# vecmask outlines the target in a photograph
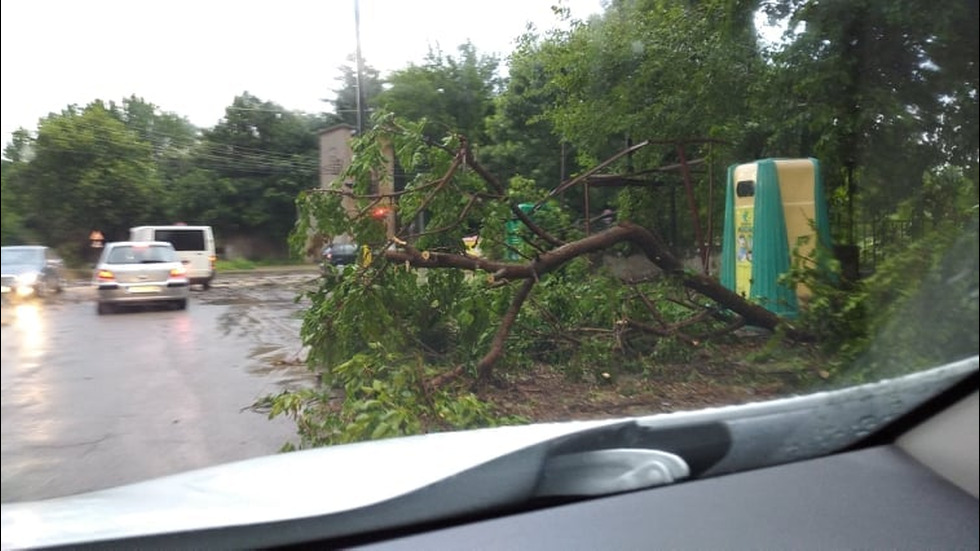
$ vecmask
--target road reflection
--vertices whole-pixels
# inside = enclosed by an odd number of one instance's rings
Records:
[[[36,363],[43,356],[46,333],[46,324],[39,304],[35,302],[27,302],[13,305],[12,325],[18,335],[19,353],[21,360]]]
[[[183,312],[179,312],[180,315],[176,315],[173,321],[175,332],[175,344],[178,344],[182,346],[190,346],[193,342],[194,334],[192,320],[191,316]]]
[[[187,311],[135,307],[105,316],[97,316],[92,288],[69,289],[63,296],[3,305],[2,344],[2,480],[0,498],[5,502],[47,498],[98,489],[275,452],[295,437],[295,425],[285,417],[272,420],[249,409],[259,398],[289,388],[315,385],[315,378],[295,356],[301,347],[294,291],[283,290],[274,302],[267,288],[253,290],[248,287],[196,294]]]

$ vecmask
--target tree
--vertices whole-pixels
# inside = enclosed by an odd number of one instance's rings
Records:
[[[540,74],[534,78],[534,94],[548,100],[532,121],[548,123],[556,134],[576,152],[578,165],[591,166],[632,144],[648,140],[661,143],[624,157],[608,169],[621,174],[633,174],[651,184],[645,187],[632,188],[601,200],[618,202],[619,215],[661,231],[679,246],[695,245],[694,216],[676,216],[676,194],[682,181],[678,175],[661,175],[655,178],[644,172],[681,162],[681,152],[672,140],[685,141],[685,160],[707,156],[716,149],[691,139],[721,140],[735,145],[726,151],[725,160],[746,156],[758,139],[754,137],[758,125],[751,107],[767,73],[752,25],[754,2],[645,0],[637,2],[612,2],[601,16],[572,25],[570,29],[526,44],[515,58],[516,69],[527,67]],[[695,183],[699,217],[718,216],[720,201],[715,203],[715,212],[708,212],[706,197],[709,184],[704,174]]]
[[[915,195],[927,171],[949,163],[961,164],[975,175],[977,163],[977,35],[961,22],[977,15],[976,4],[953,1],[936,3],[910,2],[895,4],[870,0],[844,3],[797,1],[773,2],[766,7],[774,17],[787,17],[789,30],[785,45],[775,52],[772,98],[770,151],[786,155],[813,155],[823,159],[830,190],[839,189],[840,205],[848,210],[850,230],[855,221],[881,218],[893,212],[903,201]]]
[[[315,117],[293,113],[272,102],[264,101],[246,92],[236,98],[226,110],[225,116],[213,129],[205,130],[193,154],[196,169],[187,171],[175,182],[180,209],[176,214],[180,219],[205,221],[225,231],[261,236],[283,244],[296,220],[295,198],[299,192],[317,186],[317,141],[314,132],[320,121]]]
[[[19,175],[25,168],[33,154],[32,147],[32,137],[26,129],[20,128],[12,134],[11,142],[4,149],[4,158],[0,164],[2,188],[0,192],[0,217],[2,217],[2,231],[0,231],[0,239],[3,245],[10,245],[24,242],[29,238],[29,234],[24,225],[22,213],[26,212],[24,203],[25,198],[18,188],[17,183],[23,178]]]
[[[480,149],[466,133],[436,130],[463,127],[448,116],[435,125],[409,106],[410,91],[424,103],[439,104],[431,92],[440,72],[413,67],[397,98],[412,121],[381,115],[371,131],[354,141],[355,158],[346,175],[353,189],[311,191],[300,196],[301,224],[294,235],[349,233],[363,247],[358,265],[328,278],[312,293],[302,332],[310,363],[330,390],[284,394],[270,401],[273,412],[296,416],[305,446],[448,428],[464,428],[501,422],[479,397],[492,384],[509,385],[543,361],[573,377],[597,366],[641,372],[678,349],[690,360],[702,345],[725,347],[724,335],[746,322],[795,338],[822,337],[830,367],[868,351],[869,331],[891,331],[888,360],[908,353],[900,344],[921,330],[900,317],[891,325],[876,318],[879,312],[911,311],[946,333],[939,346],[922,346],[930,360],[976,350],[976,304],[976,187],[964,179],[976,166],[944,166],[935,153],[970,160],[969,138],[944,142],[946,124],[967,129],[973,83],[969,58],[951,63],[958,86],[925,86],[932,57],[921,57],[913,45],[932,49],[940,31],[912,31],[900,8],[873,6],[874,14],[839,21],[874,27],[873,33],[830,28],[830,13],[847,7],[834,2],[789,2],[787,12],[814,34],[793,39],[767,58],[752,28],[757,2],[626,0],[610,3],[604,15],[541,40],[528,39],[515,57],[506,91],[498,98],[487,134],[502,141]],[[597,167],[636,176],[680,157],[671,145],[622,155],[624,144],[645,139],[693,137],[721,138],[733,143],[724,161],[773,155],[827,154],[829,170],[844,171],[853,148],[859,147],[855,173],[900,176],[924,186],[915,194],[884,189],[871,203],[900,212],[914,202],[924,215],[951,219],[905,252],[867,288],[809,267],[817,263],[801,257],[784,281],[805,281],[814,292],[802,319],[789,323],[720,287],[716,281],[687,271],[659,234],[667,219],[663,198],[647,191],[620,193],[627,220],[587,237],[570,223],[575,214],[528,177],[546,142],[559,137],[577,150],[577,163],[589,174]],[[629,244],[662,270],[650,279],[620,279],[597,262],[602,252]],[[910,303],[903,298],[919,281],[907,273],[924,273],[938,266],[943,273],[929,282],[939,294],[945,284],[957,292],[941,301],[958,312],[939,320],[921,315],[935,299]],[[369,186],[391,148],[411,178],[403,189],[384,196]],[[377,204],[397,200],[395,232],[368,215]],[[968,224],[973,236],[957,244],[955,262],[944,262],[929,246],[951,244]],[[477,228],[483,256],[468,255],[462,240]],[[508,158],[521,167],[499,179],[483,160],[482,153],[508,171]],[[428,224],[424,231],[409,222],[425,212]],[[956,91],[957,109],[940,108]],[[348,215],[341,202],[354,202],[358,214]],[[814,105],[799,104],[800,97],[812,97]],[[524,202],[541,207],[526,213]],[[905,87],[897,74],[914,80]]]
[[[350,64],[339,67],[341,74],[336,80],[340,83],[340,88],[334,90],[335,98],[327,101],[332,104],[334,116],[333,124],[345,123],[357,128],[358,92],[358,78],[356,66],[356,61],[352,55],[347,57]],[[380,72],[362,61],[361,81],[360,85],[363,90],[362,102],[365,114],[370,115],[371,108],[376,102],[376,98],[383,92],[383,81],[380,76]]]
[[[576,171],[575,151],[556,130],[553,123],[546,116],[548,109],[557,102],[560,93],[548,85],[548,76],[535,51],[536,36],[529,33],[523,37],[517,50],[511,55],[508,76],[502,92],[495,98],[493,113],[487,120],[489,143],[480,149],[489,169],[506,181],[518,176],[529,179],[544,189],[552,188]]]
[[[96,101],[81,109],[72,106],[41,121],[36,136],[30,145],[31,158],[15,172],[9,186],[23,202],[21,212],[25,227],[47,243],[67,245],[69,254],[80,255],[86,246],[89,232],[97,227],[110,239],[125,238],[130,226],[149,222],[162,192],[151,146],[120,122],[102,102]]]
[[[484,167],[465,138],[455,134],[433,141],[425,134],[424,125],[381,115],[372,129],[354,141],[355,158],[344,176],[354,182],[353,189],[314,189],[300,196],[301,217],[293,240],[299,246],[311,232],[327,235],[350,234],[363,248],[359,264],[324,279],[320,288],[308,295],[312,302],[301,331],[310,359],[326,386],[345,389],[340,410],[328,407],[330,390],[285,394],[272,401],[273,412],[286,412],[299,418],[305,443],[334,443],[413,432],[435,427],[461,427],[495,423],[492,410],[470,393],[501,379],[497,366],[505,362],[526,367],[533,359],[578,363],[628,361],[637,350],[654,350],[661,341],[676,338],[693,348],[746,322],[775,329],[782,322],[776,315],[722,287],[716,280],[686,270],[654,231],[626,222],[590,236],[567,231],[569,214],[554,202],[532,216],[518,205],[543,199],[545,191],[519,182],[509,187]],[[589,257],[624,243],[631,243],[662,269],[675,286],[653,281],[622,283],[616,277],[590,266]],[[397,153],[399,163],[418,176],[402,190],[380,195],[371,189],[371,177],[387,163],[383,153],[389,146]],[[398,197],[396,235],[386,234],[387,225],[369,215],[377,204]],[[479,220],[479,238],[485,257],[467,254],[462,237],[471,233],[470,220]],[[510,247],[504,227],[513,218],[526,227],[525,247]],[[409,223],[422,212],[430,212],[428,228],[422,230]],[[343,200],[353,201],[359,214],[351,215],[343,206]],[[674,300],[671,312],[655,303],[668,301]],[[684,288],[702,296],[698,299],[687,296]],[[508,260],[506,252],[518,253],[518,260]],[[723,315],[726,308],[738,316]]]
[[[480,55],[472,44],[468,42],[457,48],[458,56],[447,55],[438,50],[430,50],[421,65],[410,64],[407,68],[393,72],[388,79],[389,88],[378,96],[377,104],[385,109],[409,120],[427,120],[426,132],[431,137],[441,136],[447,131],[459,132],[481,143],[486,135],[485,120],[493,112],[493,98],[498,90],[500,81],[496,73],[499,63],[496,57]]]
[[[188,172],[193,170],[193,153],[198,144],[200,131],[185,118],[173,113],[163,111],[155,105],[135,96],[122,99],[121,105],[110,101],[109,111],[138,136],[140,140],[150,144],[164,193],[157,199],[155,214],[158,221],[170,221],[185,220],[187,211],[180,206],[186,204],[186,200],[179,193],[183,188],[181,182],[186,180]],[[209,219],[201,217],[202,223]]]

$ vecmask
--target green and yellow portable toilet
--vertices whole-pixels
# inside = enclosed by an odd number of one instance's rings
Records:
[[[527,248],[521,235],[525,227],[522,221],[515,216],[506,222],[506,243],[508,247],[505,256],[507,260],[518,260],[522,257],[519,252]],[[517,206],[524,214],[533,215],[535,205],[532,203],[522,203]]]
[[[809,296],[810,290],[802,286],[792,287],[779,282],[780,277],[790,270],[795,247],[802,256],[812,257],[818,244],[829,249],[831,245],[829,222],[819,163],[815,158],[802,159],[766,159],[729,167],[726,188],[725,218],[723,236],[721,281],[724,286],[782,316],[791,318],[798,314],[799,300]]]

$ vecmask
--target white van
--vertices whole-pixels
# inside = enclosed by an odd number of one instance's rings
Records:
[[[179,257],[188,270],[188,277],[191,284],[199,284],[208,289],[215,275],[216,248],[211,226],[167,225],[169,226],[139,226],[130,228],[130,241],[159,241],[170,242],[174,247]]]

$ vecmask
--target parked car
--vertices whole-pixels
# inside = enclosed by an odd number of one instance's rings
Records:
[[[322,267],[329,265],[336,266],[343,266],[356,263],[358,254],[358,245],[351,243],[334,243],[325,246],[321,251]]]
[[[64,287],[63,262],[50,247],[40,246],[7,246],[2,248],[2,292],[5,297],[10,296],[17,298],[24,298],[44,295],[50,291],[61,292]]]
[[[148,242],[127,242],[112,242],[106,245],[95,268],[94,283],[97,289],[97,310],[100,315],[109,313],[115,306],[146,303],[170,304],[179,309],[186,309],[190,285],[187,270],[171,243],[158,241]]]

